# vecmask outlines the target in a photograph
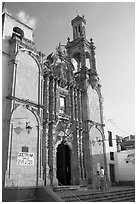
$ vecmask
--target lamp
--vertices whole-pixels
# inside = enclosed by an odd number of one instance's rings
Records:
[[[29,135],[30,131],[31,133],[32,127],[28,124],[31,122],[26,122],[26,129]]]

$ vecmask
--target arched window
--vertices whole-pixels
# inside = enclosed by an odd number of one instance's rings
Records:
[[[86,67],[89,69],[91,69],[91,60],[90,55],[87,51],[86,54]]]
[[[75,32],[74,30],[75,34],[75,40],[77,37],[77,27],[75,27]]]
[[[88,58],[86,58],[86,66],[89,70],[90,68],[90,59]]]
[[[18,36],[22,41],[23,36],[24,38],[24,33],[22,29],[18,27],[14,27],[13,30],[12,39],[15,35]]]
[[[78,29],[78,33],[80,37],[81,35],[81,26],[79,24]]]

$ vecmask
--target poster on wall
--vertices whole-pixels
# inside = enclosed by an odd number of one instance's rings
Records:
[[[17,165],[18,165],[33,166],[34,164],[34,153],[22,152],[20,152],[17,157]]]

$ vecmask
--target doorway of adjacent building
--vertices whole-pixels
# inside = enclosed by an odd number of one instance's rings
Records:
[[[70,154],[70,150],[69,146],[62,141],[62,143],[58,145],[57,150],[57,174],[58,184],[61,185],[70,185],[71,173],[71,169]]]
[[[115,168],[114,164],[110,164],[110,178],[112,183],[115,183]]]

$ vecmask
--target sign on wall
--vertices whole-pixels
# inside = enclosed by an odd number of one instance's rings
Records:
[[[21,165],[32,166],[34,165],[34,153],[22,152],[20,152],[17,157],[17,165]]]

